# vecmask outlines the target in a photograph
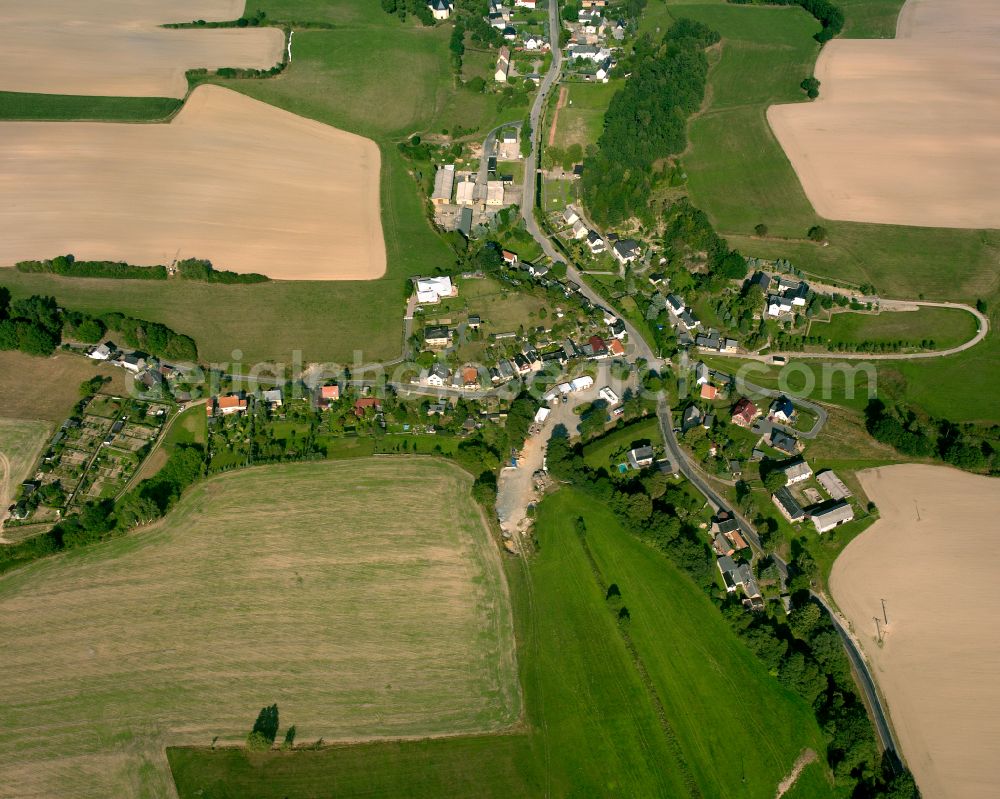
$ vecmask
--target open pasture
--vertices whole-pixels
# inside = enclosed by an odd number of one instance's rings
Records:
[[[78,258],[124,260],[136,264],[165,263],[184,257],[206,257],[220,267],[241,272],[260,272],[279,279],[372,279],[386,272],[379,207],[379,150],[372,141],[287,113],[214,85],[196,88],[179,114],[168,125],[20,122],[0,123],[3,225],[20,233],[0,243],[0,261],[9,263],[58,252],[73,252]]]
[[[817,213],[829,219],[936,227],[967,228],[1000,228],[1000,161],[993,133],[1000,122],[1000,60],[995,45],[1000,29],[1000,7],[980,0],[933,0],[905,5],[899,19],[897,38],[891,41],[833,40],[822,50],[814,71],[822,86],[818,101],[807,104],[780,105],[769,108],[767,117]]]
[[[869,530],[851,542],[835,562],[829,582],[834,598],[853,626],[885,696],[905,759],[926,799],[971,799],[992,793],[1000,772],[994,753],[1000,707],[1000,686],[988,676],[1000,669],[1000,641],[994,633],[1000,602],[992,584],[992,561],[987,554],[1000,534],[1000,480],[944,467],[906,464],[859,472],[864,491],[879,508],[881,517]],[[883,631],[884,644],[878,645],[873,617],[888,623]],[[886,615],[882,616],[882,598],[886,600]]]
[[[282,729],[295,724],[299,741],[370,739],[494,731],[517,723],[520,709],[509,601],[498,553],[469,494],[471,479],[452,465],[432,459],[392,459],[268,467],[227,474],[196,486],[163,522],[146,531],[31,565],[0,580],[0,635],[9,647],[5,663],[5,720],[11,733],[0,747],[1,794],[85,796],[166,795],[169,776],[163,749],[168,744],[240,743],[263,704],[278,703]]]
[[[188,88],[185,72],[189,69],[230,67],[269,69],[281,60],[285,41],[282,31],[274,27],[217,29],[165,29],[162,24],[195,20],[220,21],[238,19],[244,12],[244,0],[49,0],[26,3],[8,0],[0,5],[0,89],[8,91],[76,95],[137,96],[184,98]]]
[[[613,80],[606,84],[598,82],[591,83],[573,82],[564,84],[568,91],[566,103],[558,112],[555,146],[564,150],[572,144],[579,144],[585,151],[588,145],[595,144],[603,131],[605,114],[613,96],[625,83],[621,80]]]
[[[958,309],[923,307],[912,311],[884,311],[878,314],[845,312],[832,314],[829,322],[813,321],[809,331],[810,335],[823,337],[833,343],[891,342],[898,341],[918,344],[924,339],[933,340],[935,350],[957,346],[974,337],[977,331],[977,320],[969,313]]]

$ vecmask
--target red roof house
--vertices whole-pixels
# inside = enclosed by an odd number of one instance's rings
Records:
[[[759,410],[755,404],[749,399],[744,397],[739,400],[732,409],[732,415],[731,419],[732,423],[748,429],[752,424],[754,420],[759,414]]]
[[[612,338],[608,343],[608,349],[612,356],[616,356],[625,355],[625,348],[621,341],[616,338]]]
[[[364,416],[366,409],[372,408],[377,412],[381,410],[380,400],[377,398],[370,397],[368,398],[362,398],[357,400],[354,405],[354,412],[356,416],[360,418]]]

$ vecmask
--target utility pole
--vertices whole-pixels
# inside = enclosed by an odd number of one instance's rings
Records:
[[[882,641],[882,637],[880,627],[880,621],[877,616],[873,616],[873,620],[875,621],[877,632],[878,641],[881,645]]]
[[[886,626],[888,625],[887,617],[886,612],[886,601],[883,597],[881,601],[883,613],[883,620]]]

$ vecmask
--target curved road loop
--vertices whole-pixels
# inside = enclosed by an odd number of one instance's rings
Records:
[[[553,62],[543,79],[530,113],[532,148],[525,162],[525,177],[521,213],[528,231],[552,261],[567,264],[567,278],[580,285],[580,293],[597,306],[606,307],[607,301],[590,288],[578,270],[560,254],[547,234],[541,230],[535,217],[535,203],[541,118],[547,96],[560,74],[562,56],[558,36],[560,26],[557,2],[549,2],[549,39],[552,44]],[[726,510],[733,514],[741,530],[756,552],[764,554],[759,536],[751,523],[725,501],[701,476],[681,449],[674,434],[671,410],[661,392],[657,405],[657,414],[666,449],[680,472],[701,492],[716,511]],[[828,612],[842,638],[849,657],[854,665],[871,708],[873,721],[885,749],[898,759],[898,750],[872,676],[862,653],[824,599],[814,594]],[[651,368],[662,369],[664,362],[632,324],[623,318],[632,354],[645,360]],[[985,316],[967,306],[949,303],[920,303],[942,307],[958,307],[971,312],[979,319],[979,331],[976,338],[954,351],[961,351],[981,341],[987,333],[989,324]],[[826,413],[820,406],[807,403],[820,420],[810,433],[815,434],[826,419]],[[745,383],[746,388],[768,394],[771,390]],[[787,565],[775,556],[781,571],[787,577]],[[923,357],[940,357],[953,351],[940,353],[923,353]]]

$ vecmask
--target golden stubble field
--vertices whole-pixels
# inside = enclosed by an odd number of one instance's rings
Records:
[[[232,67],[269,69],[281,60],[285,37],[279,28],[165,29],[162,24],[197,20],[226,21],[240,17],[244,11],[244,0],[21,0],[0,0],[0,89],[7,91],[80,95],[184,97],[188,87],[185,73],[187,69]]]
[[[769,107],[767,117],[817,212],[823,217],[839,220],[953,228],[1000,228],[1000,143],[997,136],[1000,119],[1000,5],[992,0],[908,0],[899,16],[896,40],[833,39],[824,46],[814,71],[821,84],[819,99],[813,102]]]
[[[0,122],[0,228],[18,233],[0,238],[0,264],[72,253],[79,259],[123,260],[136,264],[167,264],[186,257],[208,258],[219,268],[243,272],[259,272],[280,280],[377,279],[387,268],[379,198],[380,152],[373,141],[298,116],[221,87],[203,85],[193,92],[181,111],[169,124],[115,124],[84,122]]]
[[[864,491],[879,507],[881,519],[849,544],[834,564],[829,584],[834,597],[858,635],[886,701],[904,756],[926,799],[976,799],[993,795],[1000,775],[1000,762],[993,756],[1000,733],[1000,638],[997,634],[1000,597],[996,590],[994,549],[1000,537],[1000,479],[974,475],[946,467],[906,464],[858,472]],[[882,617],[881,599],[885,598],[888,623],[883,645],[878,645],[873,617]]]
[[[173,792],[163,747],[172,744],[240,743],[263,705],[277,702],[283,728],[295,724],[298,743],[493,731],[518,722],[521,706],[509,599],[498,552],[469,493],[472,478],[449,463],[425,458],[396,458],[262,467],[220,476],[198,486],[155,528],[101,546],[44,561],[0,579],[0,640],[5,641],[3,705],[6,734],[0,744],[0,797],[162,795]]]

